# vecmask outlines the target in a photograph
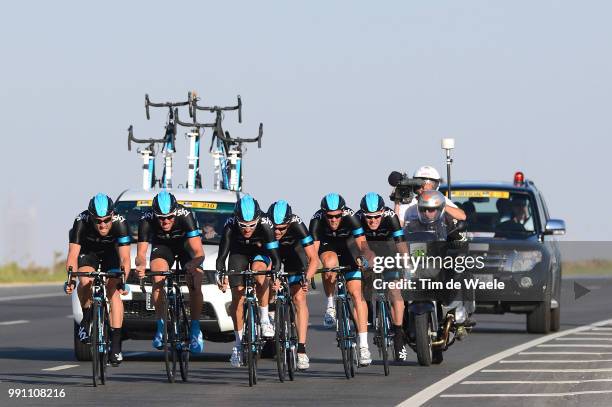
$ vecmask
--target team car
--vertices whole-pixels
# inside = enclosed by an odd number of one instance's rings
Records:
[[[565,233],[565,222],[550,217],[543,195],[533,181],[525,179],[523,172],[516,172],[513,182],[457,182],[452,184],[451,199],[466,212],[468,248],[469,256],[482,257],[481,267],[471,269],[472,278],[486,283],[503,282],[504,289],[480,289],[475,291],[476,312],[502,314],[507,312],[526,314],[526,328],[529,333],[546,333],[560,330],[561,276],[562,272],[560,252],[557,237]],[[442,185],[439,190],[448,195],[447,185]]]
[[[192,210],[202,233],[205,257],[203,267],[205,271],[202,286],[202,291],[204,300],[200,323],[204,339],[217,342],[228,342],[234,340],[233,325],[229,312],[231,297],[229,290],[225,293],[219,290],[215,281],[214,271],[222,230],[227,219],[233,215],[234,206],[241,194],[233,191],[223,190],[210,190],[168,189],[177,199],[180,204]],[[132,270],[128,279],[129,294],[122,297],[125,311],[122,332],[122,339],[152,339],[156,328],[154,305],[151,300],[151,283],[145,279],[145,294],[141,289],[140,282],[135,271],[136,246],[139,221],[143,212],[151,208],[153,197],[160,191],[155,189],[145,190],[127,190],[120,194],[115,203],[116,213],[126,218],[129,225],[132,242],[131,252]],[[74,343],[75,353],[78,360],[87,360],[90,356],[89,347],[77,340],[78,324],[82,317],[82,312],[76,292],[72,296],[72,306],[75,323],[75,336]],[[189,292],[184,284],[181,288],[187,302],[189,301]],[[151,246],[147,258],[147,271],[149,271],[149,257]],[[183,277],[178,281],[185,281]]]

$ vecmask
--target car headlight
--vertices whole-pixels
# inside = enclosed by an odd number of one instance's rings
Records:
[[[524,272],[532,270],[542,259],[542,253],[536,250],[534,251],[514,251],[510,253],[504,265],[504,271],[515,272]]]

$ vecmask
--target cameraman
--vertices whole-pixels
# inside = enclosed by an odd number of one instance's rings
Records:
[[[407,221],[416,219],[418,216],[418,211],[417,206],[418,198],[423,191],[432,190],[438,190],[441,179],[438,171],[434,168],[430,166],[422,166],[415,171],[413,178],[422,181],[422,186],[414,188],[415,195],[408,204],[400,204],[400,202],[396,200],[394,209],[398,216],[403,227]],[[445,212],[453,218],[462,221],[466,220],[465,212],[445,196]]]

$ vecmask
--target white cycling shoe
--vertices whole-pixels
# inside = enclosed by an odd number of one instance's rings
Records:
[[[237,347],[233,347],[232,350],[232,354],[230,358],[231,367],[238,368],[242,366],[242,349]]]
[[[335,308],[331,307],[328,307],[325,313],[323,323],[325,328],[331,328],[335,327],[336,323],[336,312]]]
[[[369,349],[365,347],[361,347],[359,351],[359,365],[362,366],[369,366],[372,362],[371,355]]]
[[[263,337],[268,337],[266,338],[274,337],[274,326],[268,321],[266,322],[262,322],[261,325],[261,333]]]
[[[308,356],[304,353],[298,353],[297,356],[297,366],[296,366],[298,370],[305,370],[309,368],[309,360]]]

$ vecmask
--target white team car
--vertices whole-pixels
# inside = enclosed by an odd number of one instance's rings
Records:
[[[167,190],[174,194],[179,203],[193,211],[201,231],[205,257],[203,267],[205,271],[202,287],[204,301],[200,322],[205,339],[217,342],[228,342],[234,340],[233,325],[229,312],[231,297],[229,290],[225,293],[221,292],[216,285],[214,275],[220,237],[226,220],[232,215],[236,201],[241,197],[240,193],[225,190],[215,191],[206,190],[171,189]],[[124,339],[152,339],[155,331],[155,313],[151,299],[151,286],[148,281],[145,286],[146,293],[142,292],[134,268],[139,220],[143,212],[150,209],[153,198],[160,190],[152,189],[147,191],[141,190],[127,190],[120,194],[115,203],[115,212],[125,217],[129,224],[132,240],[131,254],[132,270],[128,282],[130,293],[122,298],[124,305],[124,318],[122,334]],[[74,347],[77,360],[87,360],[91,357],[89,347],[81,343],[77,338],[78,324],[82,318],[81,307],[75,290],[72,296],[72,306],[75,323]],[[187,287],[183,285],[182,290],[188,302],[189,296]],[[147,271],[149,266],[147,254]]]

